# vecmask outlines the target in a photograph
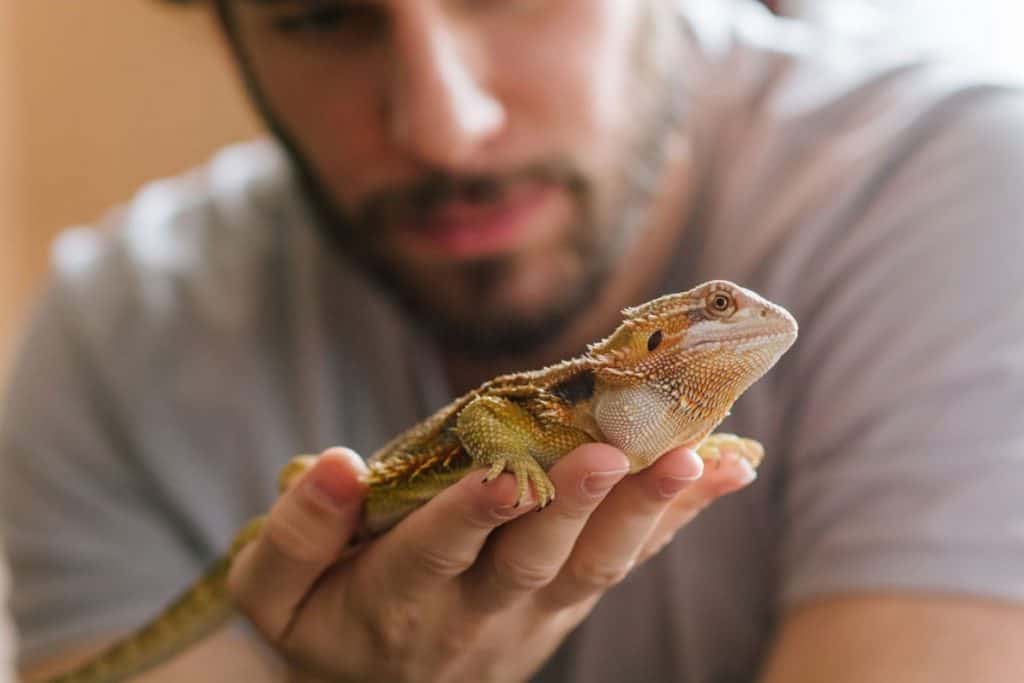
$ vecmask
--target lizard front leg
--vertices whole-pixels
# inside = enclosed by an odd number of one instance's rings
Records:
[[[455,428],[459,440],[476,465],[490,466],[484,481],[491,481],[505,470],[514,474],[517,484],[517,505],[524,499],[531,483],[537,498],[538,507],[544,507],[555,498],[555,488],[545,471],[559,459],[576,447],[594,440],[584,432],[530,411],[524,405],[502,397],[488,395],[475,398],[459,414]]]

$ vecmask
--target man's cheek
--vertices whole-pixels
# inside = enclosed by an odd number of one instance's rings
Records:
[[[334,201],[347,210],[355,208],[362,199],[383,184],[387,166],[391,165],[385,142],[375,126],[347,122],[346,117],[340,114],[332,115],[326,111],[319,116],[311,117],[306,113],[288,124],[290,137],[298,143],[301,153],[310,163],[319,183],[329,190]]]

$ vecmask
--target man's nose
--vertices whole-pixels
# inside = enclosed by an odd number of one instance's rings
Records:
[[[474,44],[458,33],[441,16],[422,16],[395,27],[394,69],[391,78],[388,106],[389,123],[394,143],[421,163],[453,169],[471,160],[476,153],[505,126],[506,114],[503,104],[488,88],[480,73],[482,55],[473,55]]]

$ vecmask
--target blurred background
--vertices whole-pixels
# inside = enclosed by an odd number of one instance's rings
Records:
[[[174,173],[195,165],[224,143],[260,134],[205,12],[178,8],[156,0],[14,0],[0,3],[0,384],[18,330],[45,275],[47,246],[58,229],[95,220],[149,179]],[[854,31],[881,31],[909,47],[940,50],[981,63],[1024,82],[1024,10],[1013,0],[767,0],[779,11]]]
[[[154,0],[91,0],[82,3],[63,0],[0,0],[0,381],[14,342],[14,336],[45,276],[48,245],[55,233],[66,226],[95,220],[149,179],[178,172],[199,163],[223,143],[258,135],[258,128],[214,31],[203,11],[183,9]]]

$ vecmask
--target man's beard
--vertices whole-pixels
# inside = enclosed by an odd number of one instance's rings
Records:
[[[333,207],[307,171],[302,183],[321,217],[320,228],[336,246],[401,306],[404,311],[447,350],[481,359],[526,352],[558,335],[601,287],[614,261],[593,230],[588,229],[594,212],[588,181],[565,164],[547,163],[502,176],[457,176],[443,172],[432,172],[405,187],[393,188],[373,194],[364,201],[358,214],[347,216]],[[499,291],[517,265],[507,256],[480,258],[446,267],[446,276],[432,281],[429,285],[413,274],[414,267],[399,263],[373,235],[391,234],[394,227],[430,215],[452,201],[485,207],[504,198],[513,189],[522,183],[562,187],[573,200],[574,225],[569,232],[569,246],[574,259],[587,265],[579,280],[563,291],[551,292],[544,310],[531,314],[517,314],[499,303]],[[459,284],[453,291],[443,291],[452,281]]]
[[[338,206],[293,137],[269,108],[240,46],[238,50],[250,92],[269,127],[290,157],[301,189],[315,213],[317,228],[348,260],[402,307],[406,314],[447,350],[480,360],[529,353],[557,338],[602,290],[621,257],[647,217],[666,161],[669,135],[679,127],[683,114],[684,91],[681,65],[665,58],[665,39],[679,39],[673,17],[656,17],[653,8],[637,38],[634,55],[636,92],[626,93],[627,101],[636,102],[633,130],[623,146],[625,162],[603,198],[596,197],[595,183],[571,163],[563,160],[542,162],[506,175],[457,175],[441,170],[428,171],[407,185],[388,188],[370,195],[352,212]],[[481,207],[501,200],[507,191],[520,183],[546,184],[563,188],[575,207],[567,244],[561,245],[579,265],[570,281],[559,282],[540,311],[518,312],[494,303],[497,292],[516,265],[510,257],[484,258],[449,266],[449,275],[460,283],[460,293],[472,292],[474,299],[452,307],[450,297],[438,296],[438,289],[445,287],[444,279],[427,284],[390,253],[380,235],[391,235],[398,224],[427,216],[454,200]]]

